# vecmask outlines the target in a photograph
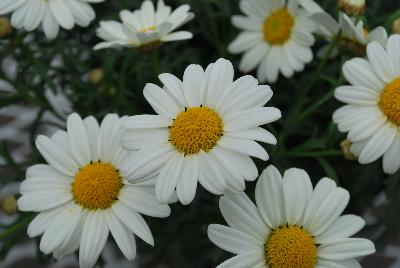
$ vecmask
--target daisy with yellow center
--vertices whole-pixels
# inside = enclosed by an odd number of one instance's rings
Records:
[[[195,196],[198,182],[211,193],[221,194],[228,189],[237,193],[245,189],[245,182],[257,179],[258,171],[251,157],[268,160],[267,151],[255,141],[276,144],[275,136],[259,126],[275,121],[282,115],[278,109],[264,106],[273,95],[269,86],[259,84],[257,80],[251,76],[245,76],[234,81],[234,71],[231,62],[221,59],[209,65],[204,71],[200,65],[188,65],[181,80],[172,74],[164,73],[158,77],[165,86],[161,88],[153,84],[147,84],[144,90],[144,96],[158,115],[136,115],[123,120],[122,127],[126,129],[122,137],[122,146],[129,150],[137,150],[137,160],[128,179],[132,182],[140,181],[145,177],[156,176],[156,195],[160,202],[169,202],[175,191],[182,204],[189,204]]]
[[[164,0],[158,0],[156,9],[152,1],[148,0],[142,2],[141,8],[132,12],[127,10],[121,10],[120,15],[122,22],[112,21],[102,21],[97,31],[97,35],[104,41],[96,45],[93,49],[101,49],[113,47],[133,47],[145,51],[153,49],[158,46],[163,42],[178,41],[192,38],[192,33],[185,31],[174,31],[181,26],[189,21],[194,17],[193,13],[189,12],[190,6],[185,4],[179,7],[171,13],[171,7],[165,5]]]
[[[262,0],[240,0],[240,9],[246,16],[238,15],[232,17],[232,24],[242,31],[232,43],[228,47],[229,51],[235,54],[244,53],[243,57],[240,63],[239,68],[241,71],[247,73],[257,68],[257,76],[260,81],[264,81],[275,82],[278,78],[280,72],[287,78],[292,76],[296,72],[302,71],[306,63],[308,63],[312,60],[313,56],[311,48],[315,40],[312,33],[316,27],[307,17],[304,11],[298,6],[298,0],[272,0],[268,1]]]
[[[383,168],[386,173],[391,174],[395,173],[400,167],[400,159],[398,156],[400,153],[400,35],[391,35],[388,40],[385,48],[376,42],[371,43],[367,47],[367,59],[355,58],[345,63],[343,67],[343,72],[347,80],[351,85],[338,87],[335,92],[335,98],[347,104],[335,112],[333,116],[333,121],[337,124],[341,132],[348,132],[348,139],[352,144],[350,149],[353,154],[357,156],[360,163],[365,164],[373,162],[383,155]]]
[[[286,170],[282,178],[279,171],[273,166],[269,166],[262,173],[257,183],[255,191],[256,206],[245,193],[228,193],[221,197],[219,204],[221,212],[228,225],[211,224],[208,228],[208,235],[211,241],[222,249],[237,255],[221,264],[216,268],[239,268],[246,267],[269,268],[308,268],[341,267],[345,268],[360,267],[356,258],[374,253],[375,249],[374,245],[370,240],[350,237],[363,228],[365,224],[363,219],[354,215],[341,215],[349,200],[349,193],[344,189],[336,186],[335,182],[328,178],[321,179],[313,190],[310,178],[304,170],[293,168]]]
[[[79,262],[81,268],[91,267],[95,264],[105,245],[110,232],[124,255],[129,260],[134,259],[136,254],[136,245],[134,234],[141,238],[147,243],[153,245],[153,237],[141,214],[156,217],[167,217],[170,213],[170,207],[157,203],[153,182],[132,185],[127,183],[131,167],[135,162],[135,153],[128,152],[122,149],[120,143],[121,131],[120,126],[121,120],[116,114],[110,114],[105,117],[100,126],[94,117],[88,117],[83,120],[76,114],[71,114],[67,120],[67,131],[58,131],[50,138],[40,135],[35,142],[38,149],[49,164],[39,164],[28,168],[25,181],[21,182],[20,191],[22,195],[18,201],[18,210],[40,212],[28,227],[28,236],[35,237],[43,234],[40,244],[40,250],[47,254],[52,253],[56,259],[73,253],[79,249]]]

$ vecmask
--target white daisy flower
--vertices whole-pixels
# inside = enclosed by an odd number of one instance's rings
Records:
[[[387,37],[387,33],[384,27],[380,26],[370,32],[365,28],[362,20],[359,20],[356,24],[355,19],[351,18],[343,12],[339,12],[339,23],[330,15],[323,10],[317,3],[312,0],[299,0],[300,3],[309,14],[311,19],[319,26],[317,33],[323,36],[329,41],[333,41],[340,32],[341,37],[338,43],[340,49],[351,52],[360,56],[365,56],[365,48],[368,43],[375,41],[383,45],[386,43]],[[319,55],[324,55],[330,45],[328,45],[320,51]],[[338,55],[337,49],[332,55]]]
[[[68,117],[67,124],[67,131],[58,131],[50,138],[43,136],[39,136],[36,141],[37,148],[49,164],[37,164],[27,169],[26,180],[21,183],[20,190],[22,195],[18,201],[18,206],[21,211],[29,211],[40,212],[28,227],[28,236],[35,237],[43,234],[40,244],[40,250],[47,254],[52,253],[57,258],[70,254],[79,249],[79,259],[80,267],[91,267],[95,264],[105,245],[110,231],[125,257],[130,260],[134,259],[136,252],[136,245],[133,233],[149,244],[153,245],[154,241],[150,230],[141,214],[157,217],[166,217],[171,213],[168,205],[158,204],[154,194],[154,185],[146,184],[132,185],[127,182],[130,166],[134,164],[134,154],[121,149],[120,142],[121,133],[120,126],[121,119],[115,114],[110,114],[105,117],[100,126],[93,117],[88,117],[83,120],[77,114],[73,114]]]
[[[260,81],[276,82],[280,71],[286,78],[290,77],[296,72],[302,71],[306,63],[309,63],[313,58],[313,54],[311,48],[315,40],[312,33],[316,27],[312,21],[308,19],[304,10],[298,6],[298,0],[289,0],[286,5],[286,0],[240,0],[240,8],[246,16],[238,15],[232,17],[232,21],[233,25],[242,30],[243,30],[229,46],[228,50],[235,54],[244,53],[243,57],[238,68],[243,72],[248,73],[257,67],[257,76]]]
[[[189,11],[191,7],[186,4],[179,7],[171,13],[171,7],[165,5],[163,0],[159,0],[157,6],[156,10],[151,0],[145,0],[142,4],[140,9],[132,12],[125,10],[120,11],[120,16],[122,23],[115,21],[102,21],[97,31],[97,35],[106,41],[96,45],[93,49],[100,49],[112,47],[131,47],[140,48],[144,50],[149,50],[159,45],[164,42],[183,40],[192,38],[192,33],[185,31],[172,32],[192,19],[195,15]]]
[[[245,193],[235,194],[229,193],[221,197],[219,204],[221,212],[229,226],[213,224],[208,227],[208,235],[211,241],[222,249],[237,255],[219,265],[218,268],[241,268],[245,267],[264,268],[322,268],[333,267],[348,268],[361,267],[355,258],[374,253],[375,249],[374,245],[370,240],[350,237],[362,229],[365,224],[363,219],[354,215],[341,215],[349,200],[349,194],[347,190],[336,186],[335,182],[328,178],[321,179],[314,190],[308,175],[304,170],[293,168],[287,170],[282,177],[279,171],[273,165],[264,170],[257,183],[255,192],[256,206]]]
[[[168,73],[161,74],[159,78],[164,85],[163,89],[153,84],[147,84],[144,90],[144,96],[158,115],[136,115],[123,120],[122,127],[128,130],[122,135],[122,146],[129,150],[138,150],[138,159],[132,168],[133,172],[128,178],[132,183],[158,173],[156,185],[156,195],[160,202],[167,202],[175,191],[182,204],[189,204],[195,196],[198,180],[205,189],[214,194],[222,194],[226,189],[237,192],[245,190],[245,181],[252,181],[257,178],[258,172],[251,156],[267,161],[268,157],[266,150],[255,141],[273,144],[277,142],[272,134],[259,126],[275,121],[281,117],[279,109],[263,106],[269,101],[273,94],[269,86],[259,85],[257,80],[251,76],[244,76],[233,82],[234,70],[230,61],[221,59],[209,65],[204,71],[200,65],[189,65],[184,72],[183,81]]]
[[[337,124],[340,132],[348,132],[348,138],[353,144],[351,148],[352,153],[358,156],[360,164],[365,164],[373,162],[383,155],[383,168],[385,172],[391,174],[396,172],[400,167],[400,128],[400,35],[393,35],[389,37],[386,45],[386,49],[376,42],[371,43],[367,47],[367,59],[355,58],[345,63],[343,67],[343,73],[347,80],[351,85],[338,87],[335,91],[335,98],[347,104],[335,112],[333,116],[333,121]]]
[[[53,39],[58,35],[60,26],[65,29],[70,30],[74,27],[75,24],[86,28],[95,17],[95,12],[89,3],[99,3],[105,0],[0,0],[0,15],[11,13],[11,25],[19,29],[23,28],[27,31],[32,31],[41,26],[45,34],[48,39]]]

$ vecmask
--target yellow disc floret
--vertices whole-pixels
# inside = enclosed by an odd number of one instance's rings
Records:
[[[314,238],[304,229],[296,225],[290,226],[282,226],[273,230],[267,238],[265,245],[265,258],[269,268],[311,268],[315,267],[317,256],[317,247]]]
[[[285,43],[290,39],[292,30],[294,25],[294,19],[293,17],[286,8],[281,8],[271,13],[271,15],[266,18],[264,22],[263,28],[263,32],[265,41],[272,45],[281,45]]]
[[[83,207],[90,210],[99,209],[104,209],[109,208],[118,197],[119,192],[123,184],[119,173],[110,163],[95,162],[87,165],[78,171],[72,184],[72,192],[74,200]]]
[[[386,85],[380,96],[379,105],[379,106],[382,111],[388,118],[392,123],[398,126],[400,126],[400,78],[398,78]]]
[[[170,129],[170,133],[169,137],[171,144],[173,144],[178,151],[187,154],[195,154],[200,152],[200,150],[207,152],[214,147],[219,139],[223,134],[223,124],[218,114],[212,109],[205,107],[192,107],[180,113],[174,121]]]

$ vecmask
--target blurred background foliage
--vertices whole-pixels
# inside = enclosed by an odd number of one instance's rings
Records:
[[[108,49],[94,52],[92,48],[100,39],[94,34],[100,20],[117,19],[121,9],[134,9],[140,6],[140,0],[110,0],[95,6],[97,18],[88,28],[75,28],[70,31],[62,31],[56,40],[48,42],[40,31],[29,33],[15,30],[9,38],[0,40],[0,59],[11,56],[18,62],[17,77],[11,81],[4,73],[0,73],[0,78],[12,84],[17,90],[13,93],[0,95],[0,109],[16,103],[39,107],[35,121],[28,127],[32,154],[27,161],[18,162],[13,159],[8,141],[1,141],[0,156],[6,163],[0,167],[0,188],[11,181],[22,181],[27,166],[43,161],[34,146],[34,140],[42,123],[40,119],[46,111],[63,120],[63,116],[53,107],[44,94],[44,88],[49,89],[56,93],[61,89],[73,105],[73,110],[83,116],[93,115],[100,120],[108,113],[117,113],[122,116],[154,112],[143,97],[142,90],[147,82],[160,84],[156,76],[166,71],[181,77],[187,65],[195,63],[205,66],[221,57],[230,59],[237,68],[240,56],[228,54],[227,47],[239,31],[231,26],[230,17],[234,14],[239,14],[238,0],[166,0],[167,4],[176,7],[185,3],[190,4],[197,17],[182,28],[195,34],[192,40],[164,44],[155,51],[144,53],[130,49]],[[269,164],[274,164],[282,171],[293,166],[306,169],[315,183],[323,176],[329,177],[351,192],[351,200],[346,212],[376,217],[364,231],[362,235],[372,238],[381,249],[394,233],[399,231],[400,213],[399,172],[391,176],[383,175],[381,159],[369,165],[363,165],[344,159],[340,145],[345,138],[331,121],[332,112],[342,105],[332,97],[334,88],[345,83],[340,67],[351,55],[341,55],[333,59],[315,59],[303,72],[295,74],[291,79],[280,78],[277,83],[271,85],[275,95],[268,105],[278,107],[284,116],[280,121],[272,124],[270,129],[278,139],[278,144],[267,148],[271,158],[268,162],[256,161],[260,172]],[[206,234],[207,224],[223,222],[218,206],[218,198],[199,187],[195,201],[189,206],[173,205],[171,217],[164,219],[147,218],[155,239],[155,248],[139,241],[138,250],[138,267],[213,267],[230,256],[210,243]],[[364,17],[368,30],[383,24],[390,34],[392,22],[400,16],[400,1],[388,1],[370,0]],[[2,243],[0,258],[4,258],[10,248],[20,241],[26,239],[26,227],[34,215],[30,213],[19,213],[14,223],[0,227],[0,239]],[[321,4],[330,14],[337,17],[336,0],[324,0]],[[38,249],[38,259],[43,265],[55,261],[49,256],[43,256]],[[255,183],[248,183],[246,193],[253,197]],[[314,48],[315,52],[327,42],[319,38]],[[385,202],[376,203],[377,198],[385,194]],[[51,64],[56,56],[63,64]],[[241,75],[237,70],[236,78]]]

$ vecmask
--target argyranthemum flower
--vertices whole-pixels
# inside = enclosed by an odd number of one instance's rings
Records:
[[[383,168],[385,172],[391,174],[397,171],[400,167],[400,159],[398,156],[400,153],[400,108],[400,35],[393,35],[389,37],[386,45],[386,49],[376,42],[371,43],[367,47],[367,54],[368,60],[360,58],[355,58],[345,63],[343,67],[343,72],[347,80],[352,85],[338,87],[335,92],[335,98],[347,104],[336,111],[333,116],[333,121],[338,124],[340,132],[348,132],[348,138],[353,144],[351,148],[352,153],[359,156],[359,162],[362,164],[370,163],[383,156]]]
[[[120,145],[120,118],[114,114],[107,115],[99,126],[98,122],[92,117],[88,117],[83,120],[76,113],[68,116],[67,125],[67,131],[58,131],[50,138],[40,135],[35,142],[38,149],[49,164],[40,164],[32,166],[27,170],[26,179],[20,186],[21,196],[18,201],[18,206],[21,211],[29,211],[40,212],[30,224],[28,228],[28,236],[35,237],[43,234],[40,244],[40,250],[47,254],[52,253],[57,258],[70,254],[79,249],[79,262],[81,268],[94,266],[104,247],[110,231],[125,257],[131,260],[137,255],[134,234],[153,246],[153,238],[150,230],[141,214],[157,217],[167,217],[170,213],[170,208],[166,205],[158,204],[154,194],[154,186],[142,184],[132,185],[127,182],[129,170],[135,161],[134,154],[123,150]]]
[[[140,181],[144,177],[157,175],[156,196],[162,202],[167,202],[176,190],[179,200],[184,204],[189,204],[195,196],[198,180],[205,189],[214,194],[222,194],[226,189],[239,192],[245,189],[245,182],[257,179],[258,171],[250,156],[268,160],[268,153],[256,141],[275,144],[276,140],[272,134],[259,126],[272,122],[280,118],[281,114],[278,109],[264,106],[270,99],[273,94],[269,86],[259,85],[257,80],[251,76],[244,76],[233,82],[234,70],[231,62],[220,58],[218,61],[209,65],[205,71],[198,65],[189,65],[184,72],[183,81],[171,74],[163,73],[159,77],[164,85],[163,89],[153,84],[147,84],[144,90],[144,96],[158,115],[136,115],[123,120],[122,127],[128,130],[122,135],[122,146],[130,150],[137,150],[137,160],[128,179],[132,182]]]
[[[104,21],[100,23],[100,26],[97,30],[97,35],[106,41],[96,45],[93,49],[100,49],[112,47],[130,47],[139,48],[143,50],[150,50],[164,42],[183,40],[192,38],[192,33],[185,31],[172,32],[193,18],[194,14],[189,12],[190,6],[185,4],[179,7],[171,13],[171,7],[165,5],[163,0],[159,0],[157,6],[156,10],[151,0],[147,0],[142,3],[141,9],[132,12],[125,10],[120,12],[122,23],[115,21]]]
[[[276,82],[278,75],[280,72],[286,77],[290,77],[296,72],[302,71],[306,63],[309,63],[313,58],[311,47],[315,40],[312,33],[316,27],[313,22],[308,19],[304,11],[298,5],[298,0],[289,0],[286,5],[286,1],[276,0],[267,1],[263,0],[240,0],[240,8],[246,16],[237,15],[232,17],[232,24],[243,31],[228,47],[230,52],[235,54],[244,53],[243,57],[238,68],[243,72],[249,72],[257,67],[257,76],[260,81]]]
[[[19,29],[23,28],[27,31],[32,31],[41,26],[47,38],[53,39],[58,35],[60,26],[65,29],[69,30],[73,28],[75,24],[86,28],[95,17],[95,12],[89,3],[99,3],[105,0],[0,0],[0,15],[8,14],[12,12],[11,19],[12,26]]]
[[[359,16],[363,14],[365,10],[366,6],[366,1],[364,0],[339,0],[338,5],[341,10],[347,14],[351,16]]]
[[[340,12],[339,15],[339,23],[330,15],[323,10],[317,3],[312,0],[298,0],[303,7],[310,15],[310,19],[314,21],[319,27],[317,32],[323,36],[329,41],[333,41],[340,32],[340,38],[338,42],[339,49],[353,54],[359,56],[365,56],[365,48],[368,43],[375,41],[383,45],[386,43],[387,37],[387,33],[384,27],[380,26],[370,32],[364,27],[364,23],[361,19],[357,22],[344,13]],[[330,45],[323,47],[319,53],[320,56],[326,53]],[[331,55],[338,55],[338,51],[334,50]]]
[[[257,183],[255,192],[256,206],[245,193],[235,194],[229,193],[222,196],[219,203],[221,212],[229,226],[213,224],[208,227],[208,236],[213,243],[225,250],[238,255],[218,265],[218,268],[238,268],[246,267],[269,268],[315,268],[336,267],[351,268],[360,266],[355,258],[374,253],[375,249],[374,245],[370,240],[350,237],[362,229],[365,224],[363,219],[354,215],[341,215],[349,200],[349,193],[344,189],[336,186],[333,180],[326,178],[321,179],[314,190],[308,175],[304,170],[293,168],[287,170],[282,177],[279,171],[273,165],[264,170]]]

